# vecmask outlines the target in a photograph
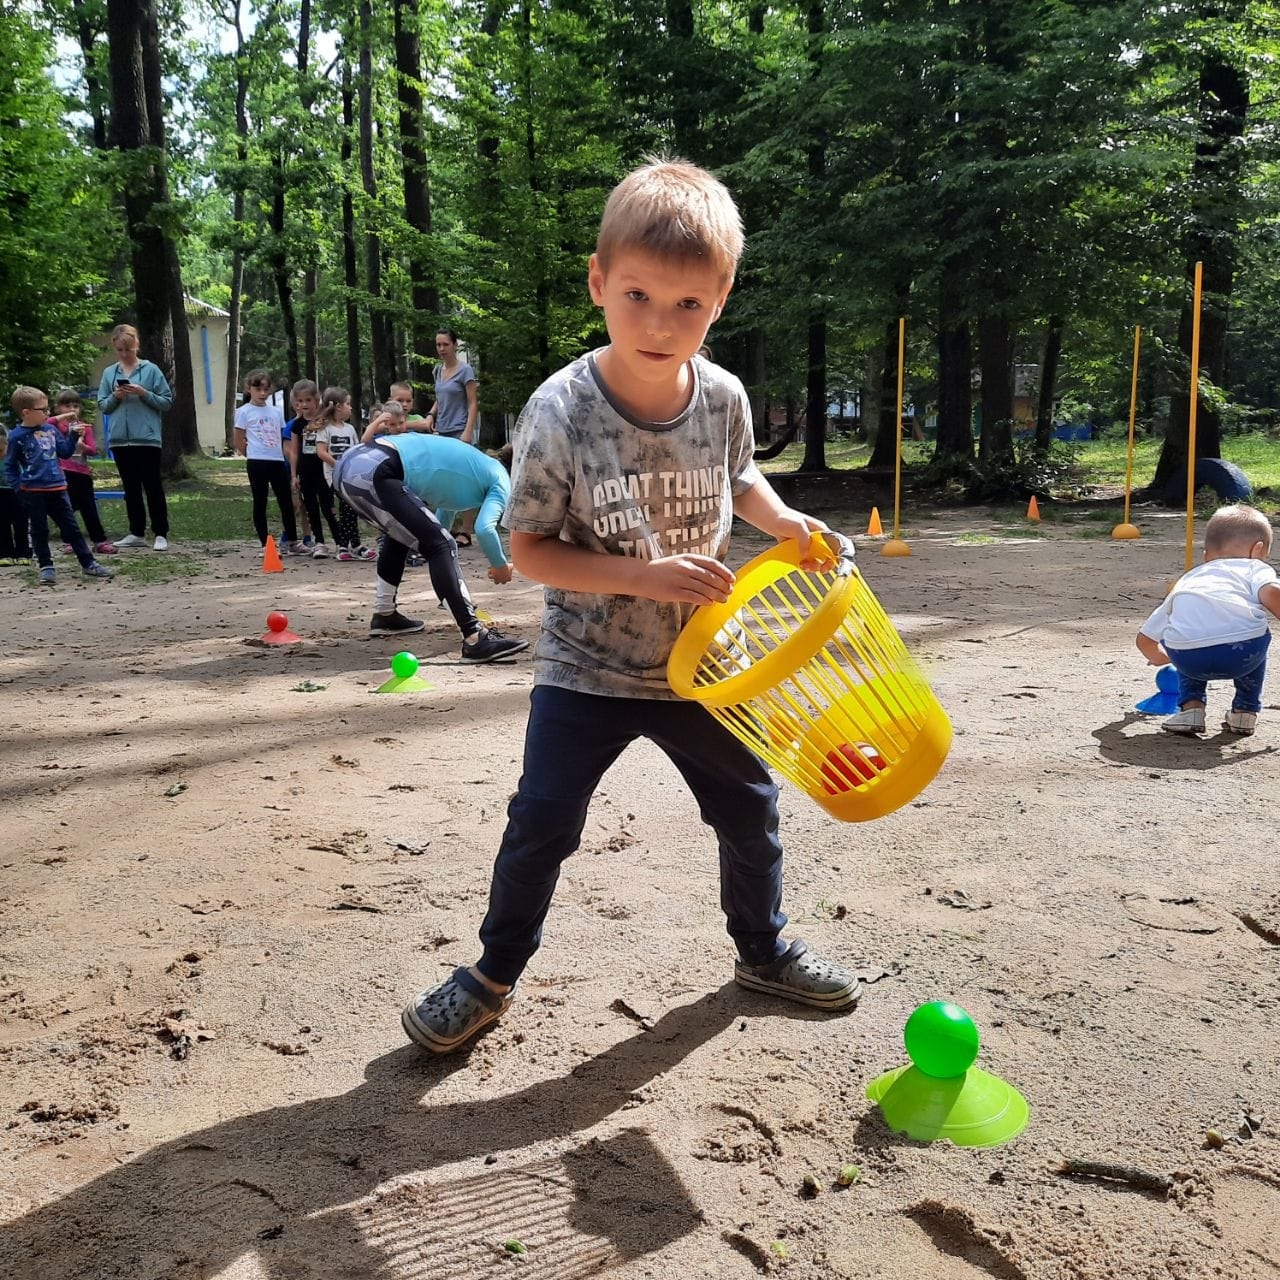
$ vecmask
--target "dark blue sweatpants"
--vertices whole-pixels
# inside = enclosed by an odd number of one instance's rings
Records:
[[[718,835],[722,908],[741,957],[750,964],[768,963],[784,949],[778,937],[787,920],[781,909],[783,851],[778,836],[777,788],[763,762],[693,702],[597,696],[539,684],[532,690],[521,780],[508,809],[508,823],[495,864],[488,911],[479,933],[484,950],[477,968],[495,983],[514,984],[541,942],[542,930],[563,861],[578,848],[590,800],[602,776],[632,740],[647,736],[672,760],[698,801],[702,819]]]

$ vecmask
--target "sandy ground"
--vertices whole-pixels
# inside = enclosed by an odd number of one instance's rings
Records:
[[[1042,538],[986,540],[982,513],[919,520],[910,560],[886,560],[861,538],[863,571],[923,664],[956,729],[949,761],[919,801],[872,825],[840,825],[789,786],[782,797],[791,931],[874,978],[858,1011],[834,1019],[737,990],[719,908],[713,843],[670,764],[641,743],[606,778],[516,1006],[466,1055],[435,1061],[403,1041],[398,1011],[409,994],[469,961],[521,749],[530,664],[467,668],[419,570],[402,599],[431,623],[414,645],[433,688],[416,696],[374,697],[395,643],[367,640],[370,566],[290,561],[284,575],[263,576],[248,550],[197,553],[204,572],[171,582],[27,588],[13,569],[0,578],[3,835],[0,839],[0,1274],[20,1280],[129,1276],[130,1280],[402,1280],[518,1274],[545,1277],[794,1276],[940,1280],[1280,1276],[1280,1131],[1275,788],[1280,725],[1273,701],[1254,739],[1173,740],[1132,708],[1155,687],[1132,645],[1134,629],[1182,565],[1181,521],[1151,518],[1135,545],[1048,528]],[[870,1078],[903,1062],[902,1025],[917,1003],[942,997],[970,1009],[984,1034],[980,1064],[1020,1087],[1033,1112],[1014,1143],[985,1151],[911,1142],[889,1132],[863,1093]],[[510,632],[535,637],[541,591],[525,581],[494,589],[469,550],[462,554],[480,603]],[[1169,1192],[1054,1172],[1063,1157],[1116,1163],[1172,1180]],[[250,644],[271,608],[284,607],[305,643],[280,651]],[[862,1173],[846,1190],[834,1178],[846,1163]]]

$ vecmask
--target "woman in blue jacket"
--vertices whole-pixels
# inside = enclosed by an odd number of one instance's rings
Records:
[[[138,356],[139,336],[133,325],[119,324],[111,333],[118,360],[103,372],[98,394],[98,406],[103,415],[110,415],[108,445],[118,470],[124,495],[130,534],[115,541],[116,548],[145,547],[148,510],[158,552],[168,549],[169,522],[161,472],[161,415],[172,406],[173,394],[163,372],[155,364]]]

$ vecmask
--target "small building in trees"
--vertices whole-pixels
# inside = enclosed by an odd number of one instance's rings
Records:
[[[229,323],[229,313],[203,300],[186,295],[187,334],[193,371],[198,435],[201,448],[211,454],[225,451],[225,410]],[[104,349],[91,371],[90,387],[96,392],[103,371],[115,360],[108,333],[94,339]],[[142,351],[142,356],[149,359],[149,353]]]

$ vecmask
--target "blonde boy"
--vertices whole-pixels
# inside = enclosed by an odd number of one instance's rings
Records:
[[[1269,615],[1280,617],[1280,584],[1268,561],[1272,539],[1271,525],[1261,511],[1240,505],[1219,508],[1206,525],[1203,561],[1180,578],[1158,608],[1142,623],[1136,645],[1152,666],[1172,663],[1178,674],[1178,713],[1162,722],[1164,731],[1193,736],[1205,732],[1206,687],[1209,680],[1233,680],[1235,694],[1222,726],[1233,734],[1251,735],[1255,730],[1265,676],[1267,652],[1270,640]]]
[[[31,386],[19,386],[11,396],[11,406],[20,421],[9,433],[4,465],[10,488],[16,492],[30,522],[30,539],[38,566],[41,585],[56,585],[56,573],[48,540],[48,520],[53,519],[61,535],[77,557],[84,577],[110,579],[114,574],[96,561],[80,530],[67,495],[67,483],[58,460],[72,456],[81,438],[83,424],[76,425],[64,436],[49,419],[49,400],[45,392]],[[69,420],[77,415],[72,412],[58,416]]]
[[[408,1037],[434,1053],[455,1051],[510,1007],[516,981],[538,946],[561,863],[577,849],[590,798],[605,771],[632,740],[648,736],[676,763],[719,841],[722,904],[739,956],[734,975],[740,985],[826,1010],[848,1010],[860,997],[857,975],[810,953],[803,942],[782,942],[782,848],[777,836],[777,789],[763,764],[696,704],[677,699],[664,677],[670,647],[695,606],[727,598],[735,577],[723,563],[735,514],[778,539],[794,538],[807,548],[820,521],[785,506],[755,466],[749,406],[740,381],[696,354],[727,300],[744,242],[738,213],[727,190],[709,173],[683,162],[653,162],[627,176],[608,200],[587,279],[592,299],[603,311],[611,342],[554,375],[533,394],[516,425],[512,496],[506,514],[516,569],[546,585],[542,634],[537,647],[523,773],[496,861],[479,962],[411,1000],[401,1018]]]

